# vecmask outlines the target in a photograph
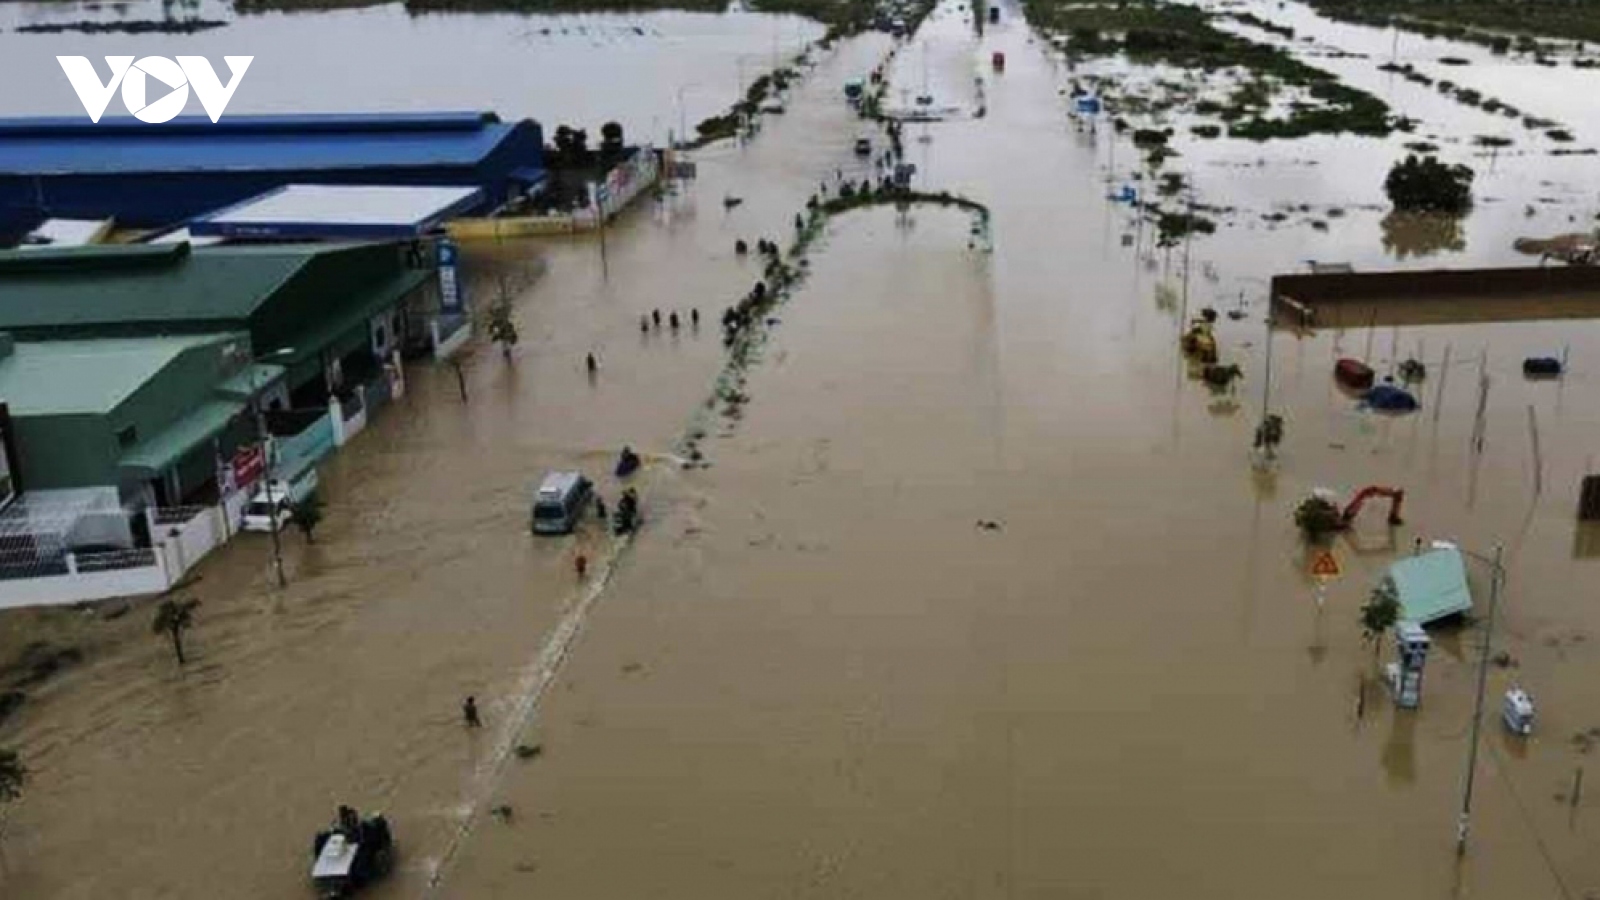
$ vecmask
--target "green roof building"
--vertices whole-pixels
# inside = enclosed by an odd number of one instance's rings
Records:
[[[407,262],[403,245],[391,243],[216,246],[196,249],[183,242],[161,245],[109,246],[0,252],[0,329],[26,341],[243,332],[259,353],[280,351],[296,406],[324,404],[329,390],[370,375],[409,336],[420,335],[422,323],[407,321],[405,300],[415,297],[432,273]]]
[[[283,370],[252,364],[248,337],[242,333],[36,342],[0,340],[0,401],[8,408],[11,443],[18,457],[9,461],[21,490],[114,486],[126,498],[140,497],[163,505],[174,504],[215,482],[218,458],[226,458],[239,444],[254,440],[254,420],[247,414],[247,401],[230,390],[237,378],[257,376],[264,387]]]

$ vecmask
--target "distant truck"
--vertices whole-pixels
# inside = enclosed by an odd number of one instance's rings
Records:
[[[991,61],[992,68],[996,72],[1004,72],[1006,62],[1005,53],[998,51],[992,52]]]

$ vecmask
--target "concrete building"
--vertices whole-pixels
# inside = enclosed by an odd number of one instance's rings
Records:
[[[132,119],[24,118],[0,120],[0,240],[15,240],[47,218],[115,219],[121,227],[166,228],[290,184],[431,185],[479,188],[482,212],[537,189],[545,179],[542,130],[532,119],[507,124],[488,112],[265,116],[231,115],[216,123],[202,116],[152,125]]]
[[[239,447],[255,441],[255,424],[247,409],[249,390],[242,399],[235,379],[253,379],[263,393],[281,387],[282,369],[253,367],[248,337],[241,333],[203,335],[24,342],[0,335],[0,400],[7,405],[13,458],[8,461],[21,492],[84,488],[115,488],[122,506],[177,505],[185,501],[216,502],[219,459],[230,459]]]
[[[23,341],[243,333],[258,356],[269,354],[287,369],[288,400],[283,406],[326,407],[331,396],[347,395],[352,387],[373,379],[408,341],[425,348],[430,340],[428,318],[432,263],[421,249],[399,244],[217,246],[194,250],[188,243],[0,252],[0,329]]]

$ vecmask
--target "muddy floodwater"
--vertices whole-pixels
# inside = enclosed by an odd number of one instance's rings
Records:
[[[627,214],[599,245],[584,239],[474,248],[475,286],[512,275],[522,340],[510,361],[479,345],[465,363],[466,401],[448,367],[414,367],[408,394],[324,469],[328,517],[313,546],[289,534],[289,588],[271,586],[266,539],[244,536],[203,563],[191,592],[202,599],[185,672],[147,628],[149,604],[111,622],[62,611],[0,618],[6,649],[38,634],[84,645],[87,657],[37,690],[0,732],[36,772],[3,843],[7,898],[302,896],[310,837],[340,802],[388,812],[400,843],[399,868],[371,897],[595,897],[1570,898],[1600,891],[1596,801],[1567,796],[1600,724],[1596,537],[1575,523],[1578,479],[1594,468],[1598,341],[1585,319],[1454,323],[1352,310],[1310,334],[1266,331],[1265,279],[1315,258],[1386,262],[1377,210],[1320,229],[1221,220],[1216,234],[1164,252],[1108,192],[1135,158],[1132,146],[1073,126],[1059,93],[1075,77],[1004,3],[1000,22],[978,39],[955,5],[940,8],[896,59],[892,89],[970,111],[981,74],[986,113],[905,129],[919,187],[957,191],[991,208],[993,252],[974,239],[967,214],[928,207],[858,211],[830,219],[791,298],[773,311],[735,416],[706,406],[726,363],[716,320],[759,276],[733,240],[792,237],[792,217],[818,185],[872,172],[851,150],[858,135],[882,139],[843,103],[842,85],[875,67],[891,46],[886,35],[856,37],[825,54],[751,144],[702,150],[698,178]],[[1435,629],[1420,711],[1399,713],[1376,685],[1356,613],[1384,568],[1421,538],[1504,552],[1507,568],[1466,856],[1454,852],[1482,624]],[[1391,143],[1180,144],[1203,201],[1262,211],[1282,202],[1378,205]],[[642,452],[643,532],[619,543],[590,521],[576,537],[534,540],[527,534],[527,487],[548,468],[584,467],[613,500],[612,458],[624,442]],[[1316,592],[1290,510],[1314,486],[1349,494],[1369,483],[1405,489],[1404,526],[1389,530],[1374,507],[1334,546],[1344,574]],[[1420,413],[1391,418],[1360,409],[1329,377],[1337,356],[1365,357],[1383,374],[1409,356],[1429,363]],[[1246,373],[1236,393],[1210,393],[1176,351],[1185,314],[1215,306],[1221,355]],[[1487,204],[1466,221],[1467,249],[1433,261],[1489,261],[1516,221]],[[1271,343],[1271,398],[1288,434],[1275,469],[1255,471],[1248,447],[1262,408]],[[1540,723],[1530,739],[1505,736],[1492,712],[1513,683],[1535,695]],[[1521,359],[1569,350],[1572,371],[1559,382],[1525,382]],[[641,314],[699,309],[701,328],[638,330]],[[1273,159],[1231,199],[1227,160]],[[1533,204],[1538,186],[1507,175],[1502,206]],[[1483,452],[1471,449],[1481,373],[1488,376]],[[699,427],[707,468],[682,467],[685,436]],[[485,727],[463,729],[457,704],[476,694]],[[1470,580],[1481,612],[1490,579],[1474,562]],[[1365,41],[1379,32],[1294,20]]]

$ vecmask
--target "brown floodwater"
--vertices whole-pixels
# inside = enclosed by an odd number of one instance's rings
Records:
[[[1593,539],[1574,522],[1578,478],[1594,468],[1596,342],[1581,321],[1455,323],[1354,314],[1312,335],[1274,334],[1271,409],[1286,416],[1287,436],[1275,471],[1254,472],[1248,450],[1264,387],[1264,280],[1339,241],[1378,243],[1377,216],[1334,230],[1225,228],[1188,248],[1153,255],[1123,211],[1105,202],[1107,137],[1079,134],[1059,111],[1061,72],[1008,6],[981,42],[947,9],[901,54],[896,89],[964,90],[995,48],[1008,54],[1007,72],[986,78],[987,117],[906,129],[923,186],[958,190],[992,207],[994,253],[971,248],[966,215],[933,209],[858,211],[831,221],[792,300],[776,310],[737,421],[710,419],[706,469],[681,469],[674,455],[724,367],[715,317],[757,277],[731,250],[735,237],[788,237],[792,215],[819,181],[866,172],[849,150],[862,127],[841,100],[842,83],[872,68],[889,43],[874,35],[829,53],[752,144],[700,153],[700,181],[624,217],[601,250],[589,239],[477,248],[474,286],[529,279],[516,307],[523,338],[510,362],[482,346],[467,361],[465,404],[447,367],[416,367],[408,396],[327,466],[328,519],[312,547],[289,535],[290,589],[271,589],[265,539],[240,539],[201,565],[192,664],[180,674],[142,607],[115,623],[80,623],[63,611],[5,617],[12,634],[39,622],[92,644],[89,661],[48,683],[0,733],[37,771],[4,844],[6,897],[282,897],[303,893],[309,837],[341,801],[391,814],[402,866],[372,897],[805,897],[1577,897],[1600,888],[1593,803],[1558,799],[1587,758],[1569,738],[1600,724]],[[1356,613],[1377,576],[1418,537],[1507,549],[1508,576],[1496,644],[1516,665],[1489,671],[1490,701],[1517,682],[1539,703],[1539,731],[1517,742],[1486,718],[1469,854],[1458,861],[1453,847],[1480,630],[1436,630],[1421,710],[1399,714],[1375,687],[1358,721],[1356,690],[1373,668]],[[643,451],[644,532],[623,546],[594,530],[552,541],[527,536],[526,487],[548,468],[579,466],[600,477],[624,441]],[[1346,571],[1317,602],[1289,511],[1315,485],[1350,493],[1366,483],[1404,487],[1407,524],[1391,533],[1374,510],[1335,548]],[[1363,412],[1330,381],[1333,359],[1348,354],[1386,371],[1411,354],[1431,363],[1420,413],[1396,419]],[[1208,305],[1244,313],[1217,326],[1222,355],[1246,374],[1237,396],[1210,394],[1176,353],[1183,313]],[[1519,362],[1571,346],[1572,372],[1561,382],[1524,382]],[[640,314],[699,307],[702,331],[638,333]],[[1470,451],[1480,368],[1491,377],[1483,454]],[[477,694],[486,727],[463,730],[456,706]],[[1543,491],[1536,493],[1528,408],[1540,427]],[[578,551],[594,559],[586,585],[571,570]],[[581,358],[593,349],[602,369],[590,383]],[[1489,580],[1472,573],[1480,610]]]

